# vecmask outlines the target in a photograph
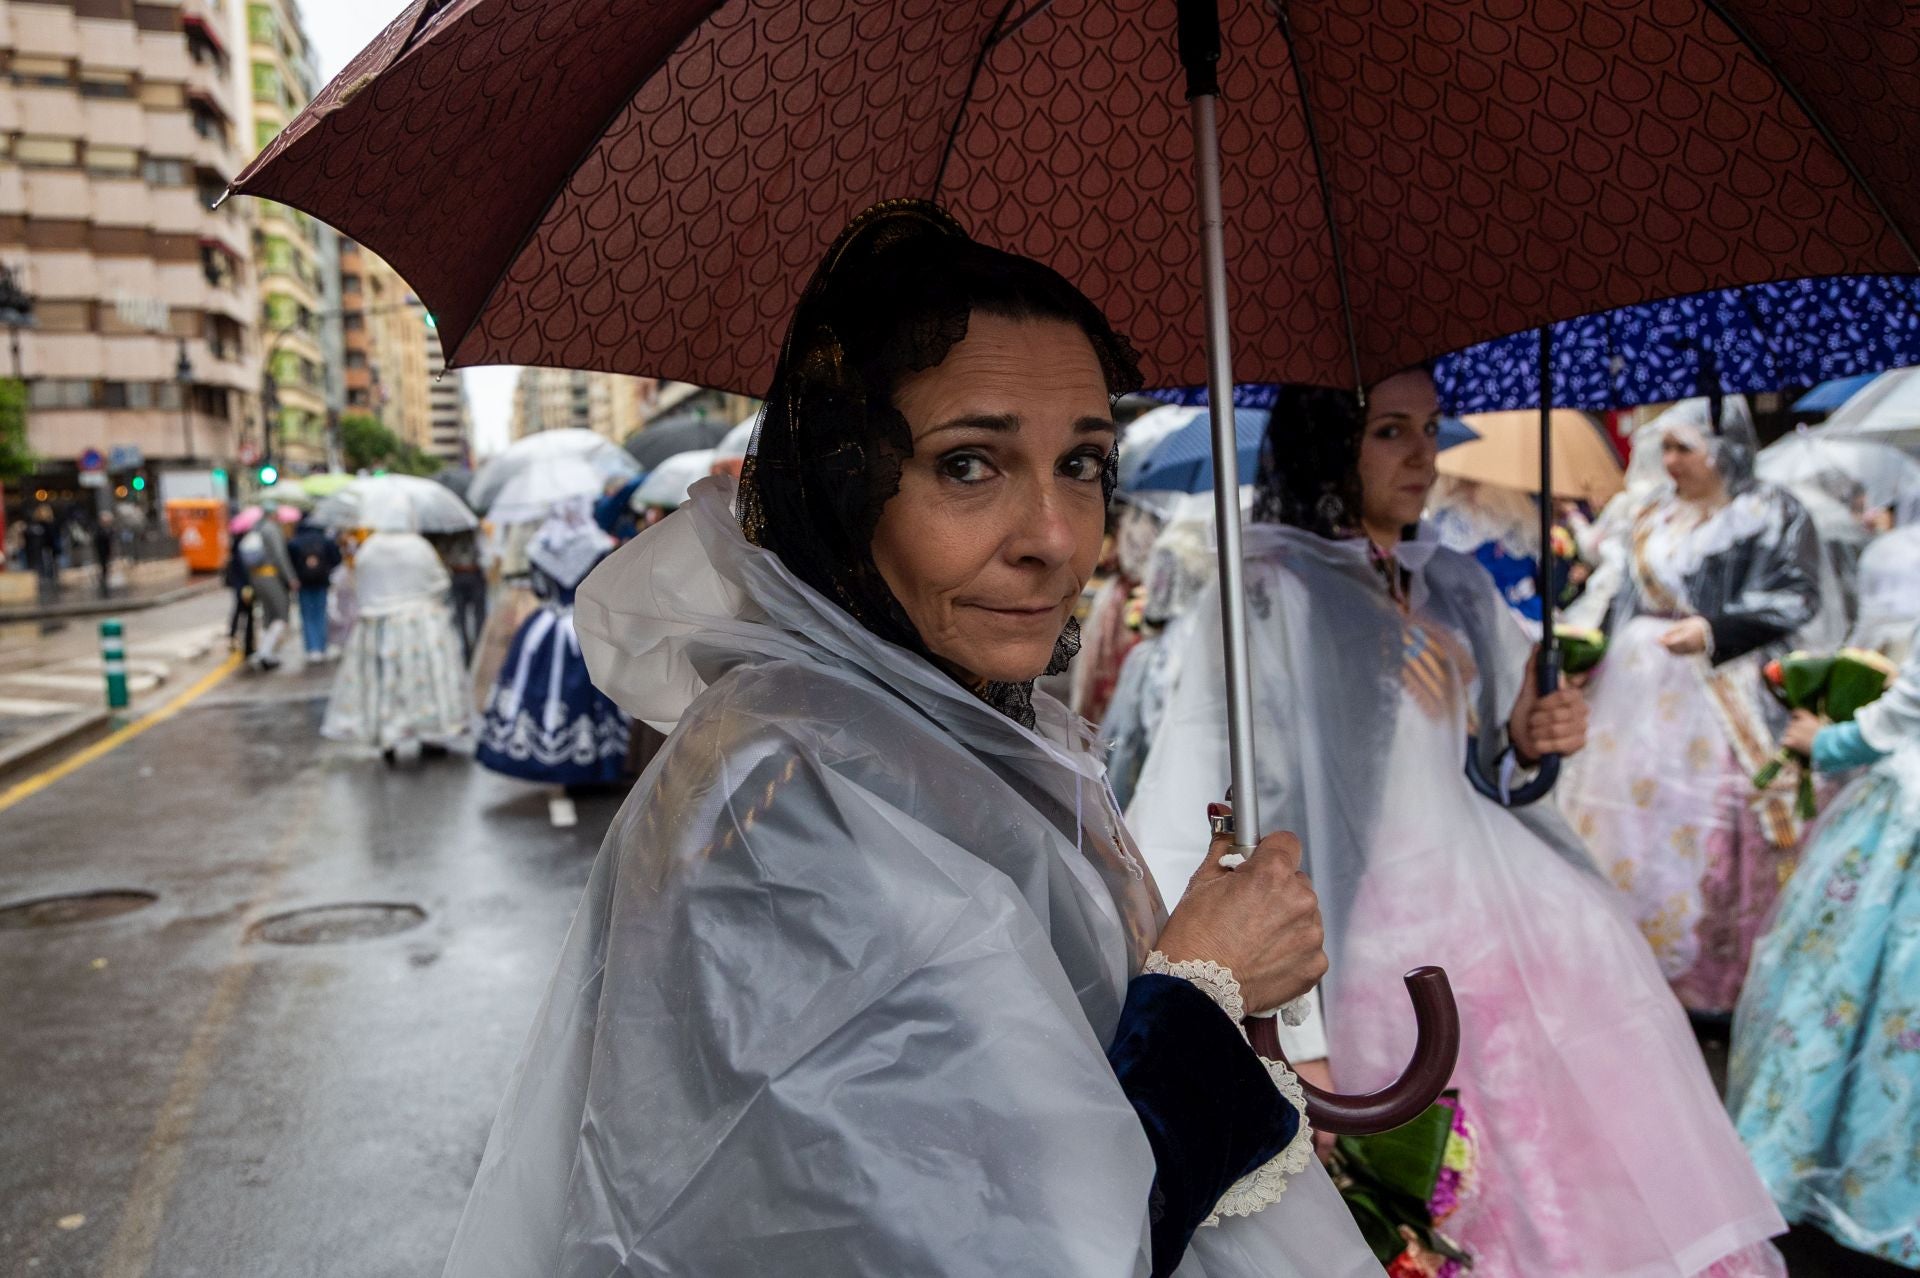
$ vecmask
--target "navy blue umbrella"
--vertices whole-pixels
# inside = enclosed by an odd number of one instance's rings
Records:
[[[1838,276],[1708,292],[1584,316],[1550,326],[1553,405],[1597,412],[1690,397],[1710,388],[1726,394],[1773,391],[1920,364],[1920,277]],[[1539,330],[1528,330],[1442,357],[1434,367],[1443,405],[1452,413],[1473,413],[1529,408],[1540,405]],[[1246,383],[1235,387],[1235,406],[1271,408],[1275,387]],[[1205,403],[1204,387],[1151,392],[1168,403]]]

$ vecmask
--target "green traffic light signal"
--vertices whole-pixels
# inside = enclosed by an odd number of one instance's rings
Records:
[[[434,313],[429,311],[424,313],[424,321],[427,328],[437,330],[437,318]]]
[[[279,478],[279,473],[276,467],[270,464],[264,464],[258,469],[258,482],[263,487],[269,487],[275,485]]]
[[[141,492],[145,490],[147,486],[147,482],[144,476],[137,475],[132,478],[130,486],[134,492]]]

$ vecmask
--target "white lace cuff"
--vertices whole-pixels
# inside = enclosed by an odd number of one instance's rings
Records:
[[[1208,960],[1190,960],[1171,962],[1164,953],[1156,950],[1147,955],[1142,972],[1169,975],[1186,980],[1201,990],[1227,1014],[1236,1027],[1240,1026],[1246,1014],[1241,988],[1230,969]]]
[[[1224,1216],[1253,1216],[1280,1199],[1290,1178],[1307,1170],[1315,1156],[1312,1129],[1307,1118],[1305,1096],[1300,1081],[1284,1063],[1262,1059],[1280,1094],[1299,1112],[1299,1123],[1295,1136],[1279,1154],[1230,1186],[1201,1227],[1217,1226]]]
[[[1296,1135],[1278,1155],[1231,1185],[1201,1227],[1218,1225],[1223,1216],[1252,1216],[1280,1199],[1289,1178],[1306,1170],[1314,1159],[1313,1132],[1307,1118],[1305,1096],[1299,1080],[1283,1062],[1261,1059],[1279,1092],[1300,1115]],[[1192,983],[1216,1003],[1244,1033],[1245,1004],[1240,987],[1231,970],[1209,960],[1170,961],[1164,953],[1153,950],[1143,963],[1143,972],[1175,976]],[[1283,1011],[1298,1015],[1306,1009],[1298,999]]]

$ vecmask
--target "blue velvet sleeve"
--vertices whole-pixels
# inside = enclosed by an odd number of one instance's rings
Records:
[[[1279,1155],[1299,1129],[1300,1115],[1279,1093],[1265,1067],[1235,1025],[1207,995],[1183,978],[1145,973],[1131,982],[1108,1058],[1147,1135],[1155,1157],[1156,1173],[1149,1204],[1154,1278],[1173,1273],[1197,1229],[1232,1183]]]
[[[1882,757],[1883,753],[1865,741],[1857,723],[1847,722],[1822,727],[1814,738],[1813,761],[1816,770],[1823,772],[1841,771],[1871,763]]]

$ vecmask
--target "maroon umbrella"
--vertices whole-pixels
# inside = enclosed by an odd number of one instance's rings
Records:
[[[946,202],[979,238],[1052,264],[1086,291],[1142,351],[1150,385],[1192,385],[1207,380],[1194,157],[1168,0],[417,0],[239,177],[234,189],[296,205],[337,226],[390,261],[435,311],[451,364],[546,364],[663,376],[751,393],[763,391],[792,304],[831,236],[855,212],[883,198],[917,194]],[[1679,293],[1808,275],[1914,271],[1920,210],[1920,15],[1893,0],[1453,0],[1222,0],[1222,181],[1235,370],[1246,380],[1356,385],[1448,350],[1559,319]]]
[[[1082,287],[1141,349],[1150,382],[1212,386],[1235,789],[1252,806],[1251,698],[1247,688],[1229,350],[1250,379],[1352,385],[1489,337],[1671,294],[1798,276],[1919,269],[1920,191],[1907,139],[1920,135],[1920,20],[1890,1],[1737,0],[636,0],[418,0],[237,179],[234,190],[295,204],[386,256],[436,312],[451,365],[518,362],[641,373],[757,393],[771,374],[786,318],[833,232],[881,198],[922,195],[950,205],[981,239],[1050,263]],[[1332,1131],[1388,1127],[1426,1104],[1451,1071],[1458,1026],[1439,971],[1410,975],[1423,1044],[1406,1079],[1373,1098],[1313,1097],[1315,1122]],[[1258,835],[1258,815],[1243,809],[1242,847]]]

